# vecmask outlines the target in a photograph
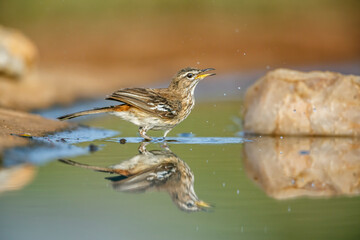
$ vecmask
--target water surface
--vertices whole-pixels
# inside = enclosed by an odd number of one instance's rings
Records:
[[[66,164],[57,160],[40,162],[35,165],[24,162],[7,172],[7,180],[11,179],[13,188],[0,188],[0,239],[307,239],[360,239],[360,199],[359,195],[360,157],[359,141],[352,139],[298,139],[288,138],[268,139],[264,137],[241,138],[240,102],[224,102],[198,104],[188,119],[178,126],[169,134],[169,138],[178,142],[157,142],[148,144],[145,150],[157,152],[161,163],[168,153],[175,157],[155,174],[145,176],[158,176],[157,181],[131,192],[131,184],[114,186],[114,182],[124,180],[114,173],[98,172]],[[123,163],[138,156],[140,144],[136,127],[111,116],[78,120],[88,125],[117,131],[119,135],[75,144],[79,148],[88,148],[90,143],[99,147],[98,151],[67,159],[92,166],[106,167]],[[189,212],[174,201],[174,189],[181,188],[181,175],[172,175],[166,184],[160,181],[176,167],[191,172],[194,182],[181,190],[177,190],[177,194],[193,192],[198,199],[212,206]],[[118,141],[122,138],[128,139],[124,145]],[[155,132],[149,132],[154,136],[162,136]],[[150,166],[145,172],[154,171]]]

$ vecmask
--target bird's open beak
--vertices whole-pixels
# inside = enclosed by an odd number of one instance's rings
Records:
[[[196,206],[203,208],[210,208],[211,206],[207,203],[203,201],[199,200],[201,201],[197,201],[195,202]]]
[[[206,68],[208,69],[203,69],[200,74],[195,78],[200,80],[205,78],[206,77],[216,75],[215,73],[203,73],[205,72],[213,70],[216,70],[213,68]]]

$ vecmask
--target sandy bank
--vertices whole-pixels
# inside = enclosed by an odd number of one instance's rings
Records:
[[[53,132],[62,130],[76,126],[74,124],[46,119],[42,117],[32,114],[17,111],[2,109],[0,107],[0,154],[6,148],[25,145],[29,143],[29,139],[23,137],[15,136],[22,134],[29,134],[32,136],[42,136]]]

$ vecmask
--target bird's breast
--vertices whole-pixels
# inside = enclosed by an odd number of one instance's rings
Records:
[[[181,115],[182,115],[181,118],[184,119],[189,115],[195,104],[195,100],[193,96],[191,94],[187,96],[182,102],[182,106],[181,110],[182,108]]]

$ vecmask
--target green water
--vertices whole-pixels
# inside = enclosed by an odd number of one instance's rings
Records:
[[[38,167],[35,179],[20,190],[0,193],[0,239],[360,239],[360,197],[355,194],[337,194],[333,196],[311,198],[303,196],[278,200],[253,181],[248,169],[249,161],[244,159],[244,144],[176,144],[168,143],[168,148],[189,166],[195,178],[194,189],[199,199],[211,204],[212,208],[208,211],[190,212],[181,211],[173,202],[165,191],[152,191],[144,193],[129,193],[115,191],[105,178],[113,175],[76,167],[54,161]],[[169,137],[176,137],[178,133],[191,132],[197,137],[235,137],[241,126],[238,121],[240,114],[240,102],[224,102],[215,104],[198,104],[187,120],[170,132]],[[104,167],[120,163],[137,155],[140,143],[130,143],[122,144],[104,139],[91,142],[101,147],[99,151],[71,159],[77,162]],[[83,121],[88,125],[116,130],[121,132],[118,137],[135,137],[137,129],[131,125],[110,116]],[[164,150],[160,143],[149,143],[147,150]],[[86,146],[90,143],[82,143],[78,146]],[[355,189],[360,184],[355,182]]]

